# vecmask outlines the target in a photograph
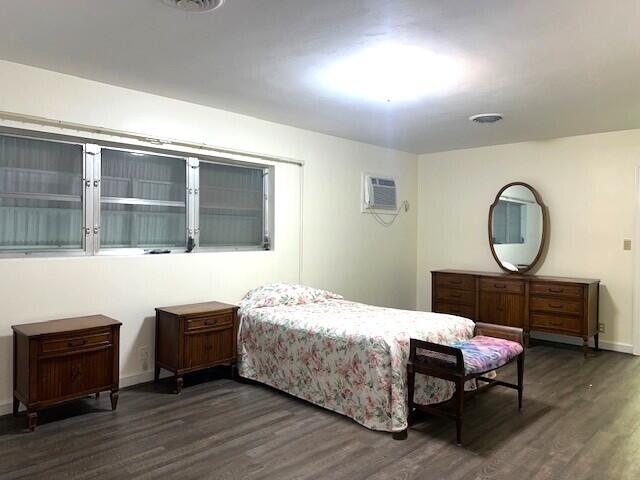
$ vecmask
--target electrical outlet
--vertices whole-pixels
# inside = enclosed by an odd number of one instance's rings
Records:
[[[605,333],[605,324],[603,323],[599,323],[598,325],[598,329],[599,333]]]
[[[631,250],[632,241],[629,239],[625,239],[623,242],[623,248],[626,252],[627,251]]]
[[[148,370],[149,366],[149,354],[147,346],[141,346],[139,350],[140,360],[141,366],[143,371],[144,371]]]

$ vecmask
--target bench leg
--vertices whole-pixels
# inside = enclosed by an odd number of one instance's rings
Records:
[[[408,398],[407,426],[408,428],[411,424],[413,419],[414,403],[414,394],[415,378],[415,374],[412,369],[407,369],[407,376]]]
[[[520,409],[522,408],[523,392],[523,387],[524,365],[524,351],[518,356],[517,363],[518,387],[518,408]]]
[[[456,420],[456,436],[457,444],[459,447],[462,443],[462,425],[463,419],[464,397],[464,379],[460,379],[456,381],[456,401],[457,405]]]

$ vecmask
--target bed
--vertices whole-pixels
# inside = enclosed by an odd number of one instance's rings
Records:
[[[407,428],[406,367],[410,337],[446,344],[473,338],[474,324],[471,320],[457,316],[379,307],[348,301],[333,293],[296,285],[274,284],[255,289],[248,293],[240,304],[240,324],[238,337],[239,373],[241,377],[263,383],[320,406],[347,416],[370,429],[391,432],[401,432]],[[453,383],[419,375],[416,380],[415,401],[422,404],[440,403],[452,397],[454,389]]]

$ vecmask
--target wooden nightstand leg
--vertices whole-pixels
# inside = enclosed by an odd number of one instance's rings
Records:
[[[119,396],[119,391],[117,390],[112,390],[110,396],[112,411],[115,410],[116,410]]]
[[[594,337],[594,341],[595,351],[599,351],[599,333],[596,333]]]
[[[95,395],[95,399],[98,400],[100,397],[100,392],[97,392]]]
[[[17,397],[14,396],[13,399],[13,416],[16,417],[19,415],[19,408],[20,402]]]
[[[583,354],[586,359],[589,351],[589,337],[583,337]]]
[[[176,384],[176,393],[179,394],[182,392],[183,384],[183,377],[179,375],[177,375],[175,380]]]
[[[36,411],[27,410],[28,428],[31,433],[32,432],[34,431],[37,425],[37,423],[38,415]]]
[[[160,377],[160,368],[159,366],[155,366],[154,377],[154,382],[156,383],[159,381]]]

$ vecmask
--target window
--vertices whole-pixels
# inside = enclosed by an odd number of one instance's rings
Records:
[[[31,131],[27,136],[0,128],[0,255],[81,255],[195,251],[211,249],[270,249],[268,206],[273,200],[268,197],[272,167],[238,162],[238,156],[231,158],[194,158],[167,151],[136,149],[119,144],[101,145],[44,133],[40,139]]]
[[[82,145],[0,135],[0,251],[79,250],[83,248],[83,164],[84,154]]]
[[[233,166],[204,162],[199,162],[199,247],[240,246],[263,246],[265,242],[264,219],[265,190],[264,185],[264,169]]]
[[[101,152],[101,207],[100,246],[104,248],[160,248],[185,247],[187,239],[186,222],[187,218],[186,195],[186,159],[104,148]]]
[[[518,202],[500,200],[493,211],[493,244],[525,244],[526,214],[527,209],[526,205]]]

